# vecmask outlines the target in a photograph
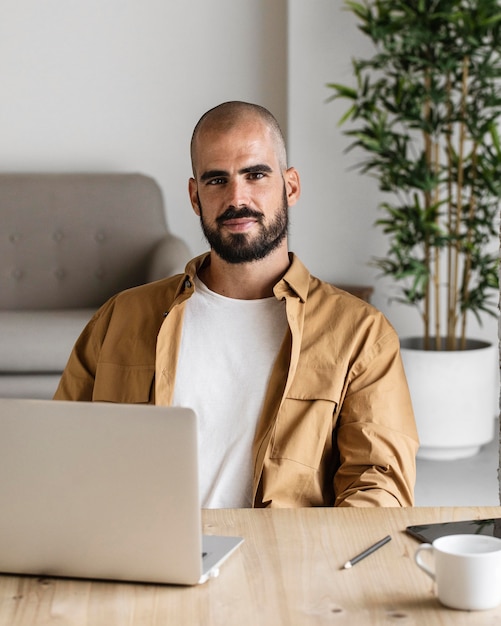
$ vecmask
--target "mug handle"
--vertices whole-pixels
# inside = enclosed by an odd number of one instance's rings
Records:
[[[433,547],[430,543],[425,543],[418,547],[415,553],[415,561],[418,566],[429,576],[435,581],[435,574],[424,562],[421,555],[421,552],[428,551],[433,551]]]

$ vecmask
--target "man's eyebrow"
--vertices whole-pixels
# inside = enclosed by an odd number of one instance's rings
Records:
[[[201,181],[205,181],[209,180],[213,178],[222,177],[228,176],[228,172],[223,170],[211,170],[204,172],[201,176]]]
[[[269,165],[263,164],[259,164],[255,165],[240,169],[239,173],[243,174],[250,173],[259,173],[261,172],[272,173],[272,169]]]
[[[272,173],[272,169],[269,165],[263,164],[257,164],[251,166],[245,167],[239,170],[239,174],[259,173],[261,172],[268,173]],[[201,181],[205,181],[220,177],[225,177],[229,176],[229,172],[224,170],[208,170],[200,176]]]

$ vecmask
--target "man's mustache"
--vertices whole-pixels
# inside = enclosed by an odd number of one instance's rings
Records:
[[[227,220],[243,218],[254,218],[261,222],[263,216],[260,212],[253,210],[248,207],[243,207],[239,209],[236,209],[230,206],[226,211],[217,218],[216,223],[221,224]]]

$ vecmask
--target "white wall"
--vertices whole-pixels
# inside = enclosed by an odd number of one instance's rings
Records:
[[[343,152],[350,142],[337,123],[349,104],[343,101],[325,102],[333,92],[325,86],[330,82],[353,84],[351,58],[370,56],[373,50],[369,39],[357,29],[355,15],[343,9],[343,0],[289,0],[288,77],[288,126],[290,162],[300,170],[302,181],[302,200],[292,211],[291,245],[306,262],[312,272],[332,282],[350,282],[374,285],[373,303],[385,313],[401,335],[422,334],[420,317],[413,308],[388,301],[394,293],[390,280],[377,278],[377,270],[369,266],[371,258],[385,255],[387,240],[373,225],[380,214],[377,208],[381,198],[375,181],[350,168],[364,156],[359,152]],[[497,343],[497,320],[487,315],[482,328],[472,319],[470,325],[470,336]],[[492,250],[497,254],[500,242],[494,241]],[[493,293],[493,301],[497,303],[497,295]]]
[[[385,252],[383,236],[371,226],[376,217],[377,185],[347,168],[355,157],[342,154],[347,142],[336,125],[344,106],[340,103],[326,104],[328,81],[350,81],[350,57],[370,48],[356,29],[353,16],[341,10],[343,0],[289,0],[287,25],[287,0],[32,0],[3,0],[0,23],[0,171],[138,171],[154,176],[163,189],[171,229],[188,242],[194,254],[207,249],[188,201],[187,182],[190,172],[188,144],[194,124],[206,109],[227,99],[242,99],[262,103],[274,112],[289,136],[291,162],[299,168],[303,183],[303,199],[292,211],[291,244],[316,274],[331,281],[376,284],[374,303],[385,311],[400,333],[419,332],[419,323],[413,310],[387,305],[387,288],[367,265],[372,255]],[[484,329],[473,334],[496,339],[496,320],[489,320]]]
[[[189,143],[194,125],[207,109],[225,100],[236,99],[256,101],[273,110],[282,123],[286,125],[286,0],[56,0],[3,0],[0,21],[0,171],[138,171],[155,177],[164,192],[169,222],[173,231],[187,240],[194,254],[206,249],[196,217],[188,201],[187,181],[190,174]]]

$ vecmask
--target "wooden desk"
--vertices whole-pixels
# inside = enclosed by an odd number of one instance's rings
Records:
[[[250,510],[217,510],[204,512],[205,532],[245,536],[245,542],[222,567],[219,578],[193,588],[9,576],[0,576],[0,626],[192,626],[196,625],[253,626],[302,626],[327,624],[355,626],[393,624],[429,626],[496,624],[501,622],[501,608],[483,612],[462,612],[443,608],[434,597],[432,581],[413,563],[413,554],[418,543],[403,532],[405,526],[415,523],[501,516],[501,507],[470,507],[466,508]],[[391,534],[393,541],[349,570],[339,570],[344,562],[386,534]]]

